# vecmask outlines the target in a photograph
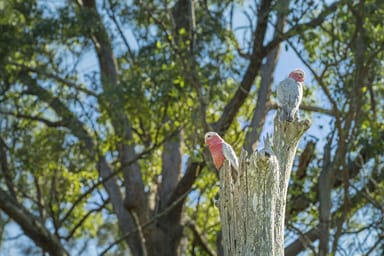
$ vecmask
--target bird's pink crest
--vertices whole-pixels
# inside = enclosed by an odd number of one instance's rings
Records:
[[[301,69],[298,68],[296,69],[289,74],[289,77],[293,79],[298,82],[304,82],[305,72]]]

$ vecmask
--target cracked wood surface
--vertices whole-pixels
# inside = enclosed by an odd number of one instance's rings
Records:
[[[241,151],[239,176],[236,181],[231,177],[230,163],[226,161],[223,168],[220,172],[220,198],[219,207],[222,226],[224,255],[258,255],[275,256],[284,255],[284,223],[286,199],[288,184],[294,158],[299,140],[310,125],[309,120],[290,122],[281,122],[275,117],[273,141],[267,134],[263,149],[248,156],[245,150]]]

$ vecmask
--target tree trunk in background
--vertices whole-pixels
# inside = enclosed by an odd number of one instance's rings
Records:
[[[269,136],[265,137],[264,147],[261,151],[253,153],[248,159],[246,151],[241,152],[240,161],[240,170],[237,180],[233,180],[228,160],[220,172],[220,201],[219,205],[222,227],[224,252],[225,256],[240,255],[270,255],[277,256],[284,255],[284,222],[286,199],[289,178],[294,158],[299,140],[310,125],[309,121],[280,122],[277,114],[275,118],[273,144]]]

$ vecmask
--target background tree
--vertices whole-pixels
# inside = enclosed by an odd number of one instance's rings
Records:
[[[92,253],[99,254],[114,254],[128,250],[134,255],[220,254],[220,221],[212,200],[217,191],[217,175],[203,144],[204,133],[209,130],[217,131],[239,152],[243,146],[249,153],[257,146],[261,133],[268,128],[268,121],[276,106],[272,93],[273,79],[282,46],[297,53],[312,80],[306,79],[303,108],[306,116],[312,113],[313,127],[306,135],[294,165],[286,212],[286,255],[308,254],[379,255],[383,254],[383,103],[383,5],[380,0],[327,2],[319,1],[199,1],[195,0],[161,1],[152,0],[146,1],[83,0],[58,2],[9,0],[0,2],[0,168],[0,229],[2,250],[7,250],[7,244],[20,243],[18,253],[41,254],[41,250],[53,255]],[[14,241],[9,239],[15,233],[25,234]],[[22,243],[27,236],[32,242]]]

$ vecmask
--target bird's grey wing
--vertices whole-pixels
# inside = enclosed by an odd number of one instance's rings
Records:
[[[301,83],[297,82],[292,80],[288,85],[289,87],[289,91],[288,93],[290,100],[289,104],[293,107],[299,106],[301,98],[300,88],[302,87]]]
[[[283,81],[284,83],[279,86],[280,90],[280,97],[278,96],[279,102],[280,100],[284,103],[280,103],[284,106],[289,106],[290,108],[294,108],[300,104],[301,99],[302,95],[301,90],[302,85],[292,79],[287,79]]]
[[[235,152],[234,151],[232,147],[228,144],[224,142],[222,147],[223,147],[222,149],[224,157],[229,160],[232,166],[238,171],[239,169],[239,164],[238,159]]]
[[[287,97],[289,94],[290,89],[290,85],[289,84],[292,79],[288,78],[283,80],[279,83],[279,84],[277,88],[277,98],[279,102],[280,106],[284,106],[288,104],[289,102],[289,97]]]

